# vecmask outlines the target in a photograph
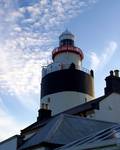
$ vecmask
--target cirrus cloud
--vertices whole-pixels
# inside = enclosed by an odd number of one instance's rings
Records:
[[[22,104],[30,109],[37,105],[33,95],[40,92],[41,67],[51,61],[51,56],[50,56],[55,40],[62,29],[64,24],[87,9],[89,7],[97,2],[97,0],[74,0],[76,1],[68,0],[52,0],[54,1],[46,0],[34,0],[28,1],[22,0],[24,1],[16,0],[1,0],[0,3],[0,91],[5,90],[11,94],[14,94],[21,103]],[[9,114],[9,113],[3,102],[4,100],[0,99],[0,141],[7,137],[12,135],[24,127],[25,123],[20,123],[18,119]]]
[[[102,69],[110,60],[114,54],[117,49],[118,45],[117,42],[113,41],[110,41],[107,46],[104,50],[100,56],[98,56],[95,52],[91,52],[90,56],[91,60],[91,63],[90,68],[91,68],[96,71],[99,69]]]
[[[0,87],[7,90],[11,93],[19,95],[26,93],[35,92],[39,92],[39,86],[41,75],[41,66],[46,64],[45,60],[51,60],[50,56],[52,45],[53,41],[54,43],[53,36],[55,40],[56,35],[59,31],[58,28],[64,23],[68,21],[82,12],[83,10],[96,2],[95,0],[78,0],[74,1],[68,0],[58,0],[54,1],[44,0],[27,3],[23,1],[21,6],[20,4],[21,2],[17,0],[13,1],[12,0],[4,1],[6,0],[1,0],[0,5],[0,23],[1,21],[0,30],[0,34],[4,36],[0,36],[1,41],[0,44],[0,64],[1,62],[0,71]]]

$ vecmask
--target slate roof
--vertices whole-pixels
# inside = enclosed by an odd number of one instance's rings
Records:
[[[87,145],[93,146],[91,145],[93,144],[108,141],[110,140],[111,142],[115,140],[113,139],[120,139],[120,124],[115,124],[117,125],[114,125],[110,127],[106,128],[108,129],[103,129],[103,130],[96,133],[92,133],[94,134],[88,136],[81,139],[79,139],[73,142],[61,147],[56,149],[57,150],[69,150],[82,149],[82,147],[87,147]],[[111,140],[112,139],[114,140]]]
[[[114,123],[113,123],[102,121],[95,120],[84,118],[82,117],[65,114],[61,114],[57,116],[52,118],[51,119],[46,125],[39,130],[31,137],[25,141],[23,145],[19,148],[19,150],[28,149],[37,145],[39,145],[43,143],[46,143],[60,145],[64,145],[74,141],[78,139],[83,138],[94,133],[96,133],[104,129],[112,126],[116,124]]]
[[[73,115],[78,115],[80,113],[88,111],[94,109],[98,109],[99,107],[99,102],[103,100],[105,100],[103,99],[107,96],[102,96],[98,98],[85,103],[69,109],[63,112],[61,112],[66,114]],[[23,134],[30,131],[35,130],[45,125],[46,125],[49,120],[50,119],[48,119],[44,120],[38,121],[34,123],[26,128],[22,130],[21,129],[21,133],[23,133]],[[60,114],[62,113],[60,113],[56,115],[55,116],[61,115]]]

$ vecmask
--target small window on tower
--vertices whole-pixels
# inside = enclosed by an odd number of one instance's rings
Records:
[[[50,102],[50,98],[49,96],[47,101],[48,101],[49,104]]]
[[[85,98],[85,102],[87,102],[87,98]]]

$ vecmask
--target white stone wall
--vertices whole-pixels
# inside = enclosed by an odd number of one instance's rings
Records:
[[[64,63],[65,64],[69,64],[74,63],[75,65],[80,67],[81,66],[81,62],[80,57],[78,54],[73,53],[69,53],[65,52],[66,53],[61,53],[55,56],[54,62],[57,63],[62,63],[60,64]]]
[[[0,150],[17,150],[17,137],[16,136],[11,138],[7,140],[5,140],[5,141],[0,143]]]
[[[98,104],[100,104],[99,107],[100,109],[99,110],[95,110],[95,114],[93,114],[91,118],[99,120],[107,121],[111,122],[115,122],[120,123],[120,94],[114,93],[113,93],[107,97]]]
[[[43,103],[48,104],[49,109],[53,110],[52,111],[52,115],[54,115],[61,112],[76,106],[86,102],[87,101],[89,101],[94,98],[86,94],[78,92],[68,91],[64,91],[66,92],[60,92],[53,94],[48,95],[42,98],[41,101],[41,106],[42,104]]]

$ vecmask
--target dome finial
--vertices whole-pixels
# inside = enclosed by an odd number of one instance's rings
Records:
[[[70,31],[68,29],[67,27],[63,33],[70,33]]]
[[[74,35],[66,28],[67,29],[63,32],[62,33],[59,37],[59,39],[60,41],[65,39],[69,39],[74,41]]]

